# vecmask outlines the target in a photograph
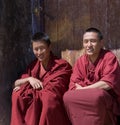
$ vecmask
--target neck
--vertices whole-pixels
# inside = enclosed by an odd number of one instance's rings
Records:
[[[89,56],[89,60],[93,63],[95,62],[98,57],[98,55],[93,55],[95,56]]]
[[[42,67],[43,65],[44,69],[47,69],[50,57],[50,53],[48,56],[48,58],[46,58],[42,63]]]

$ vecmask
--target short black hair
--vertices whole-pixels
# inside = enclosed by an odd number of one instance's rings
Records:
[[[102,35],[101,31],[96,28],[92,27],[89,28],[85,30],[85,33],[88,32],[94,32],[98,34],[98,37],[101,41],[103,39],[103,35]]]
[[[49,36],[45,33],[43,32],[38,32],[34,34],[31,39],[31,43],[41,41],[43,41],[49,46],[51,43]]]

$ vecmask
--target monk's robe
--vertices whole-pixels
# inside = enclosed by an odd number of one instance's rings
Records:
[[[28,66],[27,71],[23,74],[21,78],[24,78],[32,76],[42,81],[43,85],[43,89],[39,90],[37,90],[33,89],[31,85],[28,83],[23,84],[20,89],[21,90],[15,91],[13,91],[12,96],[12,108],[11,121],[11,125],[69,125],[69,120],[65,111],[65,110],[62,99],[64,93],[68,88],[69,81],[72,70],[71,66],[64,60],[56,58],[56,57],[51,54],[50,60],[46,71],[42,66],[40,61],[36,60],[34,61]]]
[[[88,58],[86,54],[80,57],[76,62],[74,66],[70,81],[69,91],[65,93],[64,98],[64,102],[70,121],[71,119],[72,125],[115,125],[117,115],[120,115],[120,67],[118,62],[117,59],[112,52],[105,50],[102,49],[98,57],[94,63],[91,63]],[[99,88],[89,89],[85,89],[75,90],[75,83],[77,83],[83,87],[88,86],[97,82],[99,81],[105,81],[111,88],[110,90],[98,89]]]

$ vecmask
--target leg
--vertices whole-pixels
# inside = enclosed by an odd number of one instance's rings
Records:
[[[32,96],[33,94],[32,102],[29,106],[26,112],[25,119],[25,121],[26,125],[38,125],[39,123],[40,116],[42,107],[42,104],[39,98],[38,93],[39,95],[41,91],[38,91],[37,90],[33,91],[33,92]]]
[[[66,114],[65,113],[65,108],[64,110],[62,99],[60,99],[60,98],[56,96],[57,95],[49,91],[44,92],[46,91],[42,92],[42,98],[41,96],[42,104],[42,111],[40,119],[40,121],[39,125],[69,125],[69,121]]]
[[[25,114],[25,109],[26,111],[24,104],[25,106],[24,101],[23,99],[22,101],[22,97],[20,95],[20,91],[15,92],[17,91],[13,91],[12,96],[12,106],[11,121],[11,125],[26,125],[24,120]]]
[[[64,103],[69,117],[72,123],[72,125],[88,125],[86,124],[95,125],[104,125],[106,120],[105,121],[106,115],[111,114],[112,101],[112,97],[105,91],[101,89],[85,89],[87,90],[82,90],[68,91],[64,96]]]
[[[24,92],[21,90],[17,91],[13,91],[12,96],[12,108],[11,121],[11,125],[39,125],[35,123],[38,122],[36,123],[40,122],[36,119],[40,117],[35,116],[37,115],[35,114],[40,115],[35,112],[38,107],[37,104],[38,106],[38,101],[36,97],[35,99],[35,91],[34,93],[33,89],[29,89],[31,90],[25,90]]]

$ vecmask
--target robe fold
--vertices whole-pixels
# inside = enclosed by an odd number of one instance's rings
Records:
[[[41,80],[40,81],[43,83],[43,89],[41,90],[37,90],[33,89],[31,85],[28,83],[22,84],[20,90],[16,91],[13,91],[12,96],[12,108],[11,121],[11,125],[70,125],[69,121],[64,108],[62,99],[64,92],[68,89],[70,74],[71,76],[72,69],[70,65],[64,60],[56,58],[56,57],[51,54],[49,63],[46,71],[41,75],[41,62],[37,60],[33,61],[28,67],[26,72],[20,77],[22,78],[31,77],[31,76]]]
[[[115,57],[113,53],[107,50],[105,50],[101,49],[100,53],[96,61],[93,63],[90,62],[87,55],[86,54],[80,57],[76,62],[74,66],[72,75],[70,80],[69,91],[65,93],[64,98],[64,103],[69,117],[73,125],[115,125],[117,115],[120,115],[120,67],[116,57]],[[75,83],[77,83],[83,87],[88,86],[97,82],[99,81],[104,81],[112,88],[109,90],[97,89],[93,89],[75,90]]]

